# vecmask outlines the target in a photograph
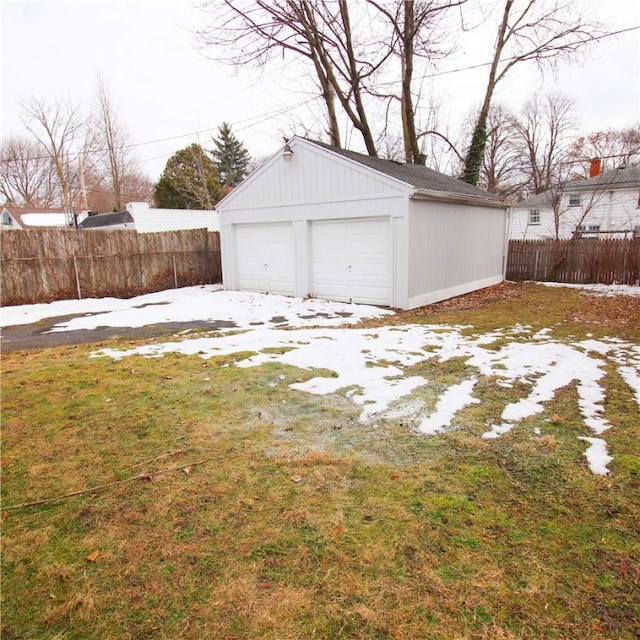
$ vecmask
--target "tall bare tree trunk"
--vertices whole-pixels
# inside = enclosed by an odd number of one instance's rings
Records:
[[[113,209],[120,212],[123,208],[122,195],[122,186],[124,175],[126,171],[126,153],[124,135],[122,129],[118,123],[113,105],[103,80],[99,77],[98,84],[98,108],[103,140],[107,155],[107,163],[113,198]]]
[[[498,67],[504,48],[509,16],[514,0],[506,0],[502,20],[500,24],[496,41],[493,58],[483,102],[475,125],[470,144],[465,160],[463,180],[477,186],[484,156],[487,138],[487,124],[491,102],[497,82]]]
[[[413,0],[404,0],[403,7],[404,17],[403,15],[402,54],[401,74],[402,72],[401,111],[405,156],[405,160],[410,163],[424,164],[425,156],[421,152],[419,147],[415,121],[415,115],[412,94],[412,86],[414,62],[414,42],[416,31]]]

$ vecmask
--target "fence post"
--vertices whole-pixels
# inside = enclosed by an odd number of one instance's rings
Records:
[[[175,286],[174,288],[178,289],[178,283],[177,274],[176,263],[175,254],[172,254],[173,267],[174,275],[174,282]]]
[[[535,260],[534,269],[534,276],[533,280],[537,282],[538,278],[538,268],[539,252],[539,248],[536,248]]]
[[[82,299],[81,292],[81,287],[80,283],[78,267],[77,262],[77,258],[78,257],[74,256],[74,266],[76,282],[77,287],[78,299],[80,300]]]

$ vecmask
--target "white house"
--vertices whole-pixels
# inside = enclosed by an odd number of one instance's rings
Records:
[[[296,137],[269,159],[217,205],[220,218],[223,282],[226,289],[255,291],[383,305],[404,309],[414,308],[502,282],[506,259],[507,207],[492,194],[422,166],[379,159]]]
[[[599,163],[592,163],[592,178],[571,182],[524,200],[513,207],[511,219],[510,239],[522,239],[569,238],[575,235],[582,237],[598,237],[631,238],[640,236],[640,167],[624,166],[602,173],[598,171]]]
[[[66,213],[64,208],[37,208],[23,207],[3,206],[0,215],[0,229],[9,230],[18,230],[44,228],[67,228],[72,225],[73,217]]]
[[[111,229],[132,229],[142,233],[204,228],[210,231],[219,231],[219,222],[218,213],[214,210],[195,210],[150,208],[147,202],[126,203],[124,212],[98,214],[87,217],[78,225],[82,229],[100,230]]]

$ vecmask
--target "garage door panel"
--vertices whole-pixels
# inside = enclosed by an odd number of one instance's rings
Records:
[[[239,289],[243,290],[288,295],[294,295],[295,283],[293,229],[291,224],[267,224],[265,225],[237,225],[236,230],[236,249]]]
[[[390,222],[388,218],[370,218],[372,219],[317,221],[311,225],[312,277],[312,293],[317,297],[337,300],[386,305],[390,303],[391,261]]]

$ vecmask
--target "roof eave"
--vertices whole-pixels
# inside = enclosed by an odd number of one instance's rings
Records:
[[[468,194],[460,194],[416,188],[410,196],[411,199],[437,201],[441,201],[459,204],[470,204],[480,206],[506,209],[509,205],[498,200],[488,199],[479,196],[475,196]]]

